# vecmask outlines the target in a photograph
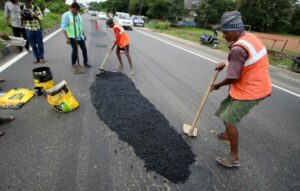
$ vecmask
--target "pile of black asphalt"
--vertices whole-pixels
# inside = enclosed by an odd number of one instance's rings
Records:
[[[140,159],[144,160],[146,170],[154,171],[174,183],[185,182],[188,178],[190,174],[189,166],[195,161],[193,153],[190,146],[182,138],[169,123],[169,122],[155,107],[150,101],[141,94],[129,77],[121,73],[107,72],[104,74],[96,77],[95,81],[90,88],[92,102],[97,111],[99,117],[110,129],[118,134],[120,140],[125,141],[134,148],[134,152]]]

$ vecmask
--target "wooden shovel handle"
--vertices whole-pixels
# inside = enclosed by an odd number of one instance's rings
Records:
[[[211,85],[214,84],[217,77],[219,73],[219,70],[217,70],[214,74],[207,90],[203,99],[202,100],[200,105],[197,111],[193,121],[192,126],[191,132],[193,132],[194,128],[195,128],[198,121],[201,113],[203,109],[209,95],[211,89]]]
[[[109,48],[108,51],[105,56],[104,60],[103,60],[101,65],[100,65],[99,69],[104,69],[104,66],[106,62],[112,51],[112,48]]]
[[[78,48],[80,48],[78,46],[77,37],[76,22],[75,16],[73,13],[73,17],[74,29],[75,41],[76,47],[77,61],[77,65],[80,66],[79,56],[79,52]]]

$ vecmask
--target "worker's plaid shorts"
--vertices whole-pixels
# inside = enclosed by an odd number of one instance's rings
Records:
[[[258,105],[259,102],[264,99],[252,100],[239,100],[233,99],[229,94],[228,97],[222,101],[218,109],[215,114],[215,115],[219,117],[224,121],[222,122],[228,123],[233,125],[237,125],[245,115],[249,113],[252,108],[256,105]]]

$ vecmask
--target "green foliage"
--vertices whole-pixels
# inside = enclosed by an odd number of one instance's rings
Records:
[[[201,26],[207,27],[211,25],[215,25],[220,23],[221,18],[224,12],[236,10],[236,3],[233,2],[235,1],[229,0],[203,0],[200,5],[197,11],[198,16],[197,20]]]
[[[6,19],[5,20],[3,12],[1,9],[0,14],[0,28],[1,32],[5,33],[6,34],[10,35],[12,34],[12,30],[11,29],[7,24]]]
[[[89,5],[89,9],[95,11],[106,11],[106,9],[107,9],[105,5],[106,5],[106,4],[102,2],[96,3],[98,2],[91,2]]]
[[[55,1],[57,2],[51,2],[47,3],[47,7],[50,11],[54,13],[61,14],[67,11],[68,10],[68,6],[64,3],[60,1]]]
[[[142,0],[143,1],[137,0],[129,0],[129,13],[133,15],[139,15],[141,11],[141,15],[144,15],[142,14],[146,12],[142,12],[145,8],[146,3]]]
[[[291,17],[294,11],[292,6],[295,4],[295,0],[242,0],[239,10],[240,10],[243,16],[244,23],[251,25],[254,30],[265,32],[269,32],[273,31],[280,32],[286,31],[290,23]]]
[[[34,0],[32,1],[34,5],[38,6],[42,12],[43,13],[46,6],[45,0]]]
[[[178,19],[188,14],[188,11],[184,8],[185,4],[184,6],[184,0],[170,0],[170,5],[168,13],[168,20],[172,21],[175,22],[173,21],[178,21]]]
[[[108,12],[113,12],[111,13],[120,12],[128,12],[129,4],[129,0],[107,0],[104,5],[105,5]]]
[[[46,29],[54,26],[60,23],[60,15],[53,13],[49,13],[45,15],[42,23],[43,29]],[[6,21],[3,14],[3,11],[0,11],[0,26],[1,32],[2,32],[8,35],[12,35],[12,31],[10,27],[6,24]],[[0,48],[4,47],[4,45],[0,43]]]
[[[169,7],[170,3],[168,0],[158,0],[154,1],[148,0],[149,9],[148,10],[147,14],[148,14],[150,18],[159,19],[166,19],[168,16]]]
[[[170,27],[170,23],[166,21],[157,20],[153,20],[155,21],[152,21],[147,24],[147,27],[154,29],[161,30],[168,30]]]
[[[60,23],[61,21],[61,16],[57,14],[51,12],[45,15],[42,23],[43,29],[46,29],[54,26]]]
[[[272,57],[269,58],[269,63],[272,65],[278,66],[283,68],[290,69],[292,68],[292,65],[293,63],[291,59],[283,58],[285,59],[272,59]]]
[[[298,5],[295,5],[295,10],[293,16],[292,15],[289,31],[290,33],[300,35],[300,4],[296,4]]]

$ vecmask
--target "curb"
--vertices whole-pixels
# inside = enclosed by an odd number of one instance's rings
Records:
[[[2,59],[9,55],[13,53],[17,53],[18,49],[17,46],[7,46],[1,49],[0,50],[0,59]],[[54,31],[55,30],[57,30],[60,26],[60,24],[58,24],[54,26],[47,29],[45,29],[42,31],[43,35],[44,36]]]

